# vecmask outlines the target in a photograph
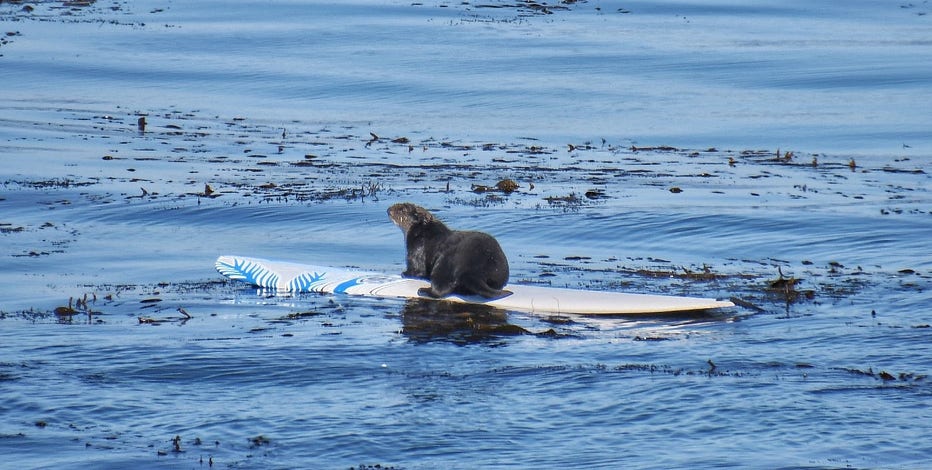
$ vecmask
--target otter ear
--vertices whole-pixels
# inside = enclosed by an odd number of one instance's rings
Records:
[[[426,210],[422,209],[418,210],[416,209],[412,211],[412,215],[415,220],[417,224],[425,224],[434,220],[432,214]]]

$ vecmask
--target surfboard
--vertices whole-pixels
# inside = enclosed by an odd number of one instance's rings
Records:
[[[220,256],[215,263],[216,269],[227,278],[248,283],[257,287],[283,293],[297,293],[310,292],[380,297],[415,298],[431,299],[418,294],[418,289],[430,286],[427,280],[408,278],[398,275],[239,256]],[[517,284],[507,284],[504,296],[489,299],[478,296],[451,295],[438,300],[486,305],[506,310],[546,314],[620,315],[627,314],[656,314],[706,310],[733,307],[733,302],[706,298],[598,291]]]

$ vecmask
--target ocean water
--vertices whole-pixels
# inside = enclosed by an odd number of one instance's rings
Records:
[[[926,2],[534,2],[352,1],[178,2],[174,1],[0,2],[0,384],[0,468],[922,468],[932,466],[932,285],[932,165],[932,7]],[[419,202],[453,227],[495,234],[509,256],[513,283],[734,299],[737,307],[699,314],[601,317],[490,311],[403,300],[272,294],[224,279],[212,269],[217,255],[238,254],[394,272],[403,270],[403,239],[384,212],[395,201]],[[520,185],[512,194],[477,189],[507,178]]]

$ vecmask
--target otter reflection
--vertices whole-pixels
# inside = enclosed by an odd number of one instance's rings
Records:
[[[422,343],[437,341],[445,341],[460,345],[495,342],[502,337],[531,334],[529,331],[519,326],[507,323],[507,314],[501,310],[483,305],[428,300],[415,298],[407,300],[402,311],[402,332],[410,341]]]

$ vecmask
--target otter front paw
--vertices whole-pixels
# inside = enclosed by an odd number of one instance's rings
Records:
[[[419,289],[418,290],[418,295],[424,297],[434,298],[438,298],[441,296],[436,295],[436,293],[431,289],[433,288],[421,288]]]

